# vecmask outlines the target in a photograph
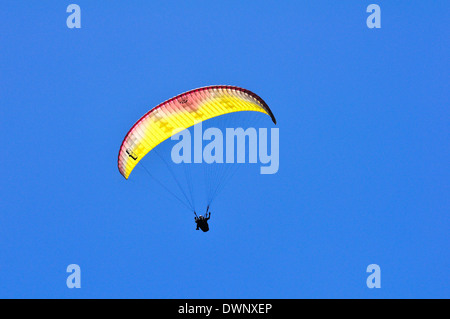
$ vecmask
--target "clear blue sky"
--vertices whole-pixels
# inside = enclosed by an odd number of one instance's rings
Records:
[[[81,7],[82,29],[67,29],[66,22],[68,1],[2,1],[0,7],[0,125],[3,146],[0,211],[0,297],[77,298],[117,297],[172,298],[371,298],[450,297],[449,216],[449,1],[327,1],[184,1],[75,1]],[[209,234],[195,231],[191,213],[163,194],[156,184],[142,185],[137,178],[126,181],[117,170],[117,153],[122,139],[133,123],[150,108],[182,91],[213,84],[237,85],[254,91],[266,100],[277,117],[280,134],[280,169],[277,175],[263,176],[243,168],[216,201]],[[381,5],[382,29],[367,29],[366,8],[371,2]],[[81,265],[82,289],[66,288],[66,266],[73,263]],[[366,288],[366,267],[373,262],[381,266],[381,289]]]

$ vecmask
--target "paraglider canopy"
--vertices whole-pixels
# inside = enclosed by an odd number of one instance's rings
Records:
[[[127,179],[135,167],[145,155],[162,142],[181,131],[203,121],[225,114],[243,111],[252,111],[264,113],[270,116],[273,122],[276,124],[276,120],[272,112],[264,100],[254,93],[248,90],[239,87],[231,86],[208,86],[189,91],[176,96],[160,104],[152,109],[137,121],[129,131],[125,137],[120,148],[118,159],[118,167],[121,174]]]

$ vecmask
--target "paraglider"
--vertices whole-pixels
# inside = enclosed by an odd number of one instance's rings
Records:
[[[118,158],[118,166],[119,172],[127,180],[135,167],[145,156],[159,145],[176,134],[197,124],[226,114],[245,111],[266,113],[276,125],[276,120],[272,112],[264,100],[254,93],[241,87],[217,85],[195,89],[176,96],[154,107],[137,121],[127,133],[120,147]],[[205,232],[209,230],[208,221],[210,217],[209,206],[213,198],[208,200],[208,208],[205,216],[197,217],[193,205],[187,205],[194,212],[197,229],[201,229]],[[151,174],[151,170],[144,167],[147,173]],[[174,178],[177,176],[172,174]]]
[[[211,212],[209,211],[209,207],[208,205],[207,210],[205,216],[199,215],[201,216],[197,216],[196,211],[195,213],[194,211],[195,217],[194,219],[197,225],[196,230],[197,230],[201,229],[204,233],[205,232],[209,231],[208,219],[209,220],[211,216]]]

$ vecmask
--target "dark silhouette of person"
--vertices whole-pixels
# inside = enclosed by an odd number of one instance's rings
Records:
[[[195,217],[195,221],[197,225],[196,230],[197,230],[201,229],[204,233],[205,232],[209,231],[209,226],[207,221],[210,219],[211,214],[212,213],[207,211],[205,215],[206,216],[203,216],[201,215],[197,217],[197,214]]]

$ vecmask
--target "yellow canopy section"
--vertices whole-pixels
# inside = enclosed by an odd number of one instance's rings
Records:
[[[156,146],[177,133],[198,123],[214,117],[229,113],[243,111],[253,111],[265,113],[271,117],[273,122],[276,123],[275,118],[266,103],[258,96],[250,91],[242,88],[231,86],[210,86],[189,91],[181,94],[156,106],[137,121],[127,134],[121,145],[118,158],[118,167],[121,174],[127,179],[134,168],[143,157]]]

